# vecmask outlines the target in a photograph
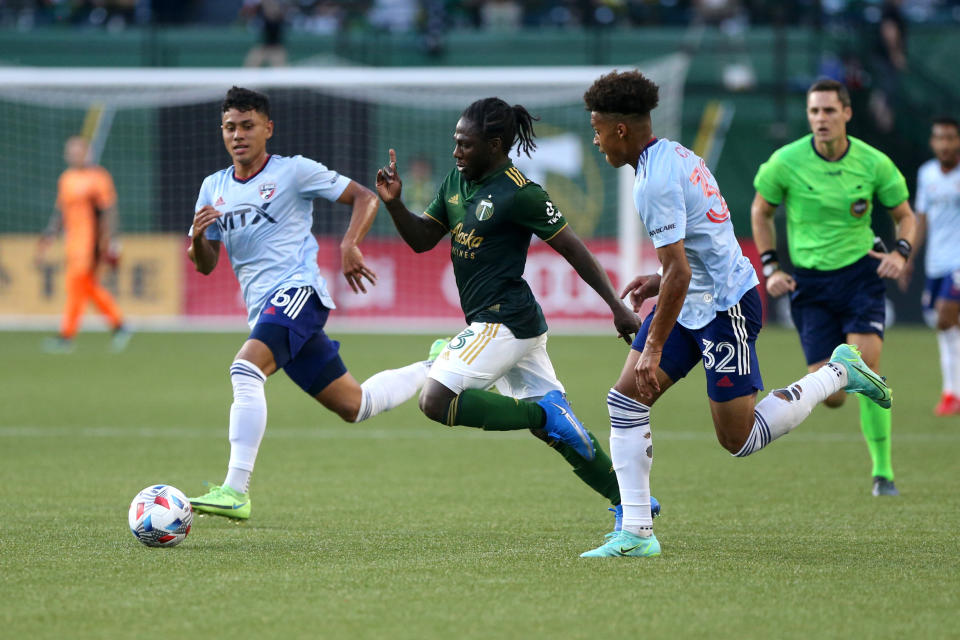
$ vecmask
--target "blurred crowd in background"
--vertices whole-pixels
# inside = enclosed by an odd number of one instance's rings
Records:
[[[881,21],[885,4],[896,4],[909,22],[960,22],[960,0],[783,0],[587,0],[349,0],[336,2],[328,0],[0,0],[0,26],[28,29],[52,25],[74,25],[79,27],[121,29],[138,25],[178,24],[219,25],[244,23],[259,30],[264,23],[276,23],[290,29],[325,34],[346,30],[405,32],[422,30],[439,22],[446,28],[470,28],[496,30],[553,27],[559,28],[705,24],[716,25],[733,32],[756,24],[876,24]]]

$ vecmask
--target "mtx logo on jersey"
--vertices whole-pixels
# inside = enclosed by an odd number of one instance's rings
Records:
[[[259,186],[259,193],[260,197],[264,200],[268,200],[275,194],[276,190],[276,184],[271,182],[272,183],[264,183]]]
[[[850,205],[850,212],[854,217],[859,218],[863,216],[867,212],[869,208],[869,204],[866,199],[860,198]]]
[[[494,205],[492,201],[483,198],[480,202],[475,211],[476,218],[481,221],[491,218],[494,212]]]
[[[232,211],[223,213],[217,220],[217,224],[222,231],[226,231],[244,227],[248,225],[254,225],[264,220],[270,223],[276,224],[276,220],[271,217],[266,211],[271,203],[267,203],[262,206],[250,203],[244,203]]]

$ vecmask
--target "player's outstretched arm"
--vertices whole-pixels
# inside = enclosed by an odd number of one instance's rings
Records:
[[[638,330],[641,324],[639,318],[629,309],[624,304],[617,295],[605,271],[594,256],[570,227],[567,226],[548,241],[549,245],[562,256],[575,270],[582,280],[594,289],[609,306],[614,316],[614,323],[620,337],[630,344],[633,336]]]
[[[191,244],[188,248],[188,256],[195,265],[197,270],[205,275],[210,274],[217,265],[219,254],[220,242],[207,239],[205,233],[206,229],[216,222],[221,213],[210,205],[204,205],[195,215],[192,227],[192,239]]]
[[[336,202],[352,205],[352,214],[348,228],[340,244],[342,272],[354,293],[367,293],[363,282],[364,277],[373,285],[376,285],[376,274],[366,265],[358,245],[366,235],[373,223],[378,209],[377,197],[370,190],[352,180]]]
[[[427,251],[433,248],[447,232],[443,225],[429,217],[415,214],[407,209],[401,199],[402,183],[397,170],[397,159],[395,150],[389,149],[390,163],[377,171],[376,184],[378,194],[385,205],[401,237],[412,249],[418,253]]]

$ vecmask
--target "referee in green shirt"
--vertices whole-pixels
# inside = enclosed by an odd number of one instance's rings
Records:
[[[909,195],[903,175],[885,154],[846,133],[846,124],[852,116],[849,92],[840,82],[823,79],[813,84],[807,92],[807,116],[812,133],[775,151],[759,169],[753,183],[757,193],[751,207],[753,237],[762,260],[767,292],[774,297],[790,293],[792,315],[810,371],[821,368],[837,345],[846,342],[858,346],[867,365],[879,373],[885,318],[885,285],[881,278],[897,279],[911,253],[916,221],[908,201]],[[860,397],[861,426],[873,460],[873,495],[897,495],[891,463],[891,412]],[[874,196],[890,213],[898,227],[894,251],[887,253],[875,251],[871,220]],[[782,203],[786,210],[789,255],[795,269],[792,276],[781,269],[777,255],[773,214]],[[827,406],[838,407],[845,401],[844,391],[826,399]]]

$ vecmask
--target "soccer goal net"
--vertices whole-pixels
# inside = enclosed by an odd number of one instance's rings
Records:
[[[656,259],[648,243],[645,248],[630,196],[631,175],[610,169],[595,148],[581,95],[593,80],[610,68],[555,68],[395,69],[339,68],[262,70],[216,69],[13,69],[0,71],[0,114],[9,125],[0,145],[0,326],[53,327],[64,300],[62,249],[36,260],[37,240],[53,212],[66,138],[78,134],[90,139],[91,159],[111,172],[117,189],[121,253],[120,266],[101,275],[135,326],[241,329],[245,316],[237,282],[225,258],[210,276],[200,276],[186,258],[187,234],[201,181],[208,175],[231,164],[219,134],[220,102],[232,84],[262,90],[270,96],[275,133],[267,148],[272,154],[308,156],[373,189],[377,169],[387,162],[389,147],[397,150],[407,207],[421,212],[452,167],[453,129],[461,111],[476,98],[498,96],[536,115],[537,152],[514,160],[527,177],[543,186],[574,229],[587,242],[617,285]],[[415,255],[399,238],[383,208],[361,248],[379,280],[366,296],[353,294],[340,272],[338,244],[350,216],[348,207],[316,201],[314,230],[320,246],[318,262],[339,309],[330,322],[337,328],[391,332],[455,328],[463,323],[446,240],[428,253]],[[604,304],[547,245],[534,238],[525,273],[554,330],[609,329],[609,314]],[[660,86],[660,105],[654,113],[655,134],[679,140],[686,58],[675,54],[638,66]],[[97,327],[96,314],[88,313],[87,322]]]

